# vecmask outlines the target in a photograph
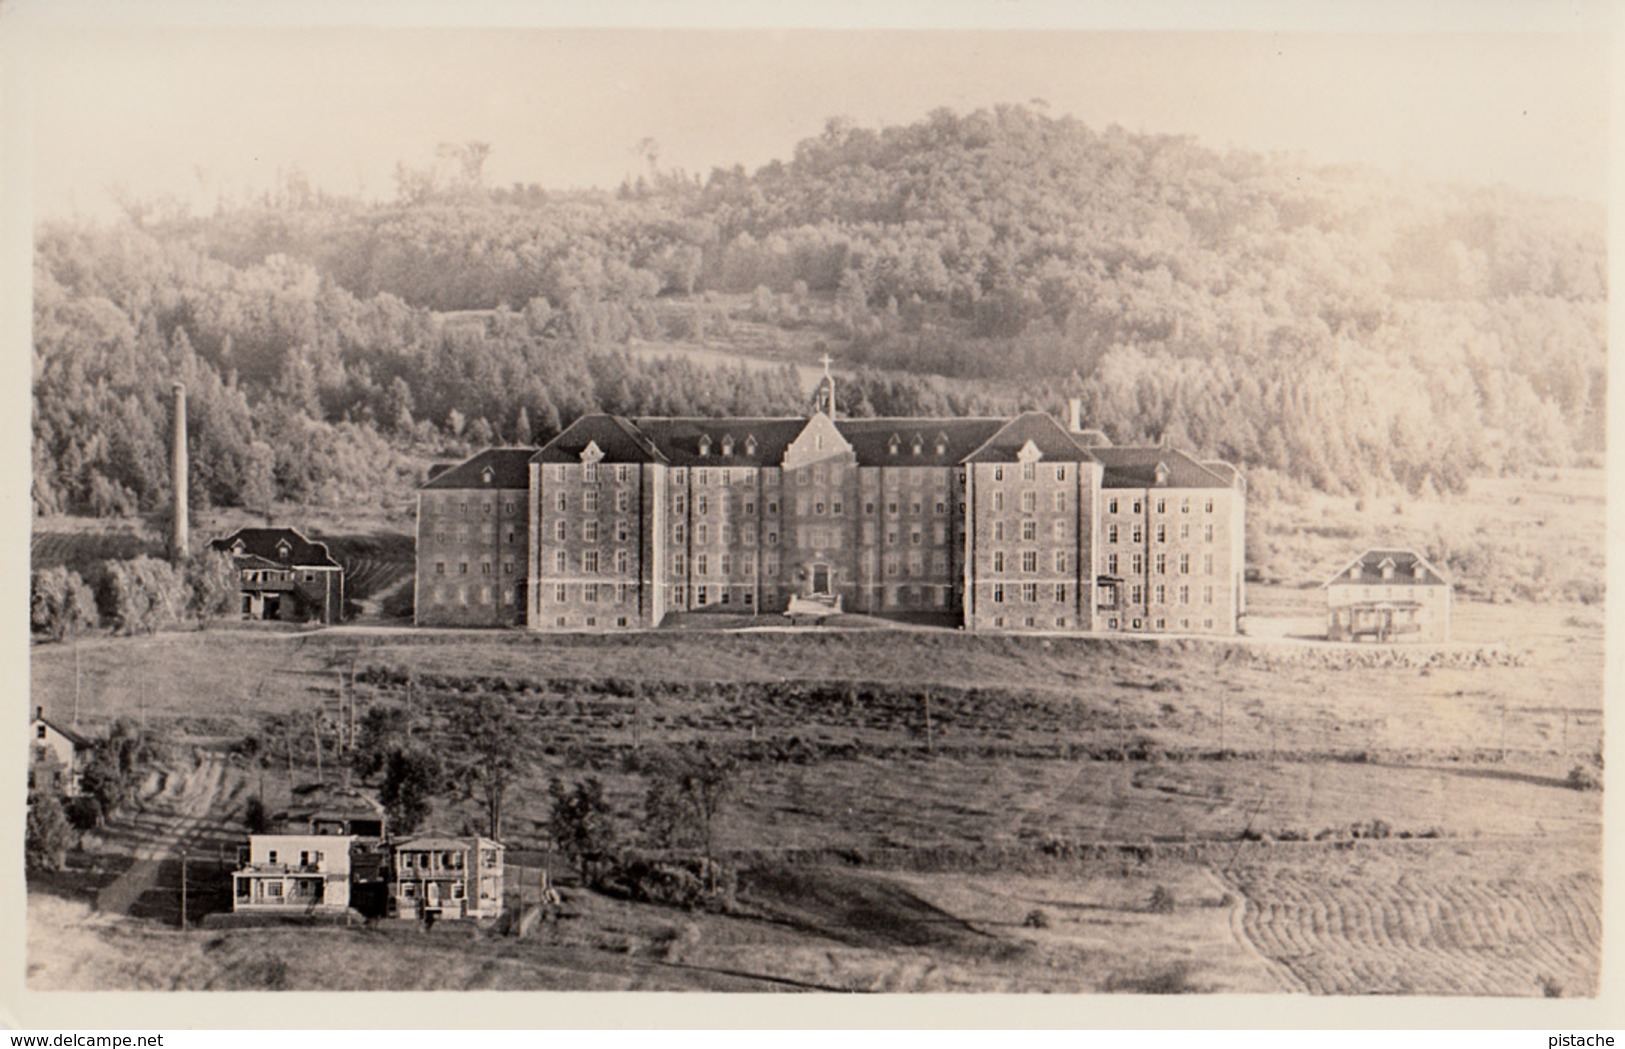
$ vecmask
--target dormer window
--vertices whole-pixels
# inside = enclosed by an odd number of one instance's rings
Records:
[[[934,447],[935,453],[939,457],[947,453],[947,439],[945,434],[939,434],[936,439]]]
[[[757,449],[757,443],[753,435],[747,435],[745,443],[745,454],[748,456],[755,456]]]
[[[494,476],[494,472],[491,467],[487,466],[482,470],[481,475],[482,482],[486,484],[491,484]]]
[[[923,440],[917,435],[911,443],[911,451],[914,456],[920,456],[923,446]]]
[[[1395,567],[1394,563],[1391,559],[1385,558],[1380,565],[1381,575],[1384,580],[1389,580],[1393,578]]]
[[[698,441],[698,455],[702,457],[709,457],[712,442],[708,435],[701,435]]]
[[[733,453],[734,445],[731,435],[725,435],[721,443],[721,454],[725,457],[731,457]]]
[[[277,545],[276,550],[279,559],[286,561],[289,557],[291,553],[291,546],[286,540],[282,540]]]
[[[1413,565],[1412,572],[1413,578],[1420,580],[1424,578],[1424,570],[1421,564],[1419,563]]]
[[[1348,572],[1350,579],[1359,579],[1361,568],[1359,562],[1351,566]]]
[[[239,538],[232,546],[232,550],[234,554],[240,556],[244,554],[246,547],[244,542]]]
[[[888,454],[894,456],[896,455],[900,446],[900,440],[897,435],[893,434],[888,441]]]
[[[1156,465],[1154,473],[1156,485],[1166,485],[1168,478],[1169,470],[1166,463],[1160,462]]]

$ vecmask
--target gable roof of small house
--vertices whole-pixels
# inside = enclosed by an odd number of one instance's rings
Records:
[[[1327,580],[1322,588],[1337,585],[1391,586],[1396,585],[1451,585],[1444,574],[1413,550],[1394,548],[1371,548],[1344,566],[1338,573]],[[1392,567],[1392,574],[1385,578],[1382,573],[1385,565]]]
[[[259,561],[268,562],[278,567],[314,567],[335,568],[342,567],[331,556],[326,544],[308,539],[294,527],[274,528],[243,528],[230,535],[210,542],[212,549],[250,560],[256,565]]]
[[[30,720],[30,725],[42,724],[65,738],[77,748],[88,747],[94,744],[92,740],[75,730],[61,725],[51,719],[45,717],[42,713],[37,712]]]
[[[501,447],[484,450],[461,463],[433,471],[431,477],[419,488],[429,490],[460,489],[527,489],[529,482],[527,465],[534,453],[532,448]]]

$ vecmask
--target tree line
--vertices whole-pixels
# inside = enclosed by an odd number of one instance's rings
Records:
[[[1601,209],[1486,188],[1416,185],[1374,171],[1202,146],[1190,137],[1134,134],[1009,106],[872,130],[835,120],[786,160],[695,177],[657,170],[610,193],[485,187],[479,143],[444,150],[434,170],[401,170],[399,199],[381,205],[313,192],[292,172],[282,192],[195,218],[131,206],[128,222],[47,224],[36,237],[34,505],[38,511],[119,515],[151,511],[165,499],[168,384],[188,383],[198,501],[260,508],[274,499],[331,503],[410,488],[426,458],[493,443],[542,443],[581,414],[787,414],[807,410],[806,395],[791,369],[715,369],[630,351],[634,340],[743,344],[747,329],[814,335],[858,373],[843,388],[852,414],[963,414],[1086,401],[1090,421],[1121,442],[1166,436],[1197,450],[1328,490],[1459,488],[1470,473],[1596,461],[1604,438],[1606,257]]]

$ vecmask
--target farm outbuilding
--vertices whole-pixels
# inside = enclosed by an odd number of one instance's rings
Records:
[[[1401,549],[1369,549],[1324,584],[1327,595],[1327,639],[1340,641],[1415,642],[1439,643],[1449,641],[1452,591],[1450,583],[1442,573],[1414,551]]]

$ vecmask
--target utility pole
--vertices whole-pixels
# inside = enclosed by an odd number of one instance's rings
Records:
[[[319,723],[320,719],[319,710],[317,714],[313,719],[311,726],[315,757],[318,784],[324,784],[322,766],[322,750]]]
[[[77,633],[75,633],[73,645],[74,649],[74,687],[71,725],[77,730],[79,722],[79,713],[81,686],[81,659]]]
[[[183,846],[180,850],[181,872],[180,905],[180,927],[184,933],[188,928],[187,911],[187,851]]]
[[[931,707],[931,693],[928,688],[923,696],[925,727],[926,731],[928,755],[934,755],[934,732]]]

